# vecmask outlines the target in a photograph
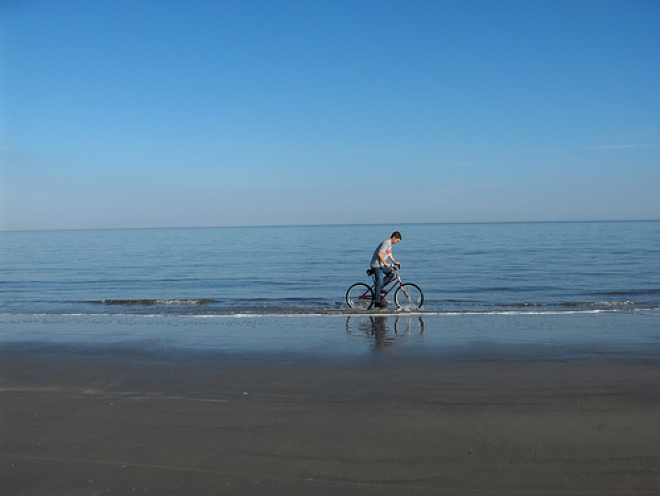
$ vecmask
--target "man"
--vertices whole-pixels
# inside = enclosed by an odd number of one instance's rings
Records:
[[[375,304],[376,308],[382,308],[387,306],[387,302],[381,302],[381,289],[392,279],[392,264],[400,265],[395,259],[392,254],[392,246],[398,244],[402,238],[401,233],[397,231],[392,233],[389,239],[384,240],[378,247],[374,253],[371,262],[371,268],[373,269],[375,278]],[[387,262],[389,258],[392,263]]]

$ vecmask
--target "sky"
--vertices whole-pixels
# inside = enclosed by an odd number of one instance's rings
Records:
[[[345,1],[3,0],[0,4],[0,230],[79,229],[453,222],[660,220],[660,0],[502,1],[455,0]]]

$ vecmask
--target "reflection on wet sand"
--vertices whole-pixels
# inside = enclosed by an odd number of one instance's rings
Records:
[[[361,340],[368,339],[374,339],[374,351],[381,351],[394,345],[401,339],[407,336],[421,336],[424,332],[424,322],[422,316],[395,316],[397,317],[375,315],[377,316],[347,316],[346,327],[347,333]]]

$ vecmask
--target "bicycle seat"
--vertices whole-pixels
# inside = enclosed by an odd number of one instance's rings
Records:
[[[370,268],[366,271],[366,273],[369,277],[370,276],[374,275],[374,270]]]

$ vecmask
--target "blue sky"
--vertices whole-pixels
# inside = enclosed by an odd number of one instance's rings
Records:
[[[660,219],[660,2],[656,0],[596,1],[137,1],[8,1],[0,6],[0,226],[1,230],[369,223]]]

